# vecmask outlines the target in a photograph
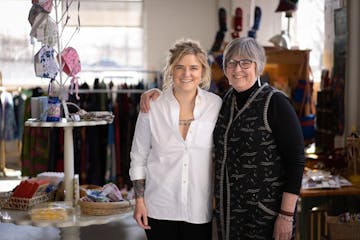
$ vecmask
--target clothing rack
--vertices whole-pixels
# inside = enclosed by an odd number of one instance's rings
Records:
[[[161,86],[162,82],[162,75],[160,71],[154,70],[139,69],[123,68],[96,68],[86,69],[87,68],[83,69],[82,70],[80,74],[89,73],[99,74],[100,76],[98,77],[100,81],[107,79],[127,79],[136,78],[136,77],[133,76],[134,73],[140,75],[138,76],[137,76],[137,80],[144,80],[144,75],[152,75],[154,80],[156,81],[156,86]],[[123,75],[116,75],[116,73],[126,73]],[[128,75],[125,74],[128,73]],[[149,76],[148,79],[150,79]]]
[[[2,175],[6,177],[7,176],[6,171],[6,151],[5,140],[2,138],[0,141],[0,171]],[[1,119],[1,124],[4,124],[5,116],[3,109],[4,111],[3,101],[1,101],[1,105],[2,111],[3,114],[1,115],[2,121]],[[5,90],[1,83],[0,95],[1,93],[1,96],[4,90]],[[1,130],[3,127],[4,126],[0,126]]]
[[[86,69],[82,69],[82,72],[113,72],[117,71],[126,72],[130,72],[147,73],[153,74],[157,75],[161,73],[160,72],[155,70],[138,69],[124,68],[109,68],[105,69],[101,68],[94,68],[88,69],[84,68]]]
[[[80,89],[79,88],[78,93],[136,93],[140,94],[146,91],[147,90],[141,89]]]

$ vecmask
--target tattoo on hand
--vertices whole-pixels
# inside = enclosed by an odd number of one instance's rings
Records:
[[[133,183],[134,190],[135,196],[136,199],[141,198],[145,197],[144,196],[145,184],[145,179],[140,179],[142,180],[134,180]]]

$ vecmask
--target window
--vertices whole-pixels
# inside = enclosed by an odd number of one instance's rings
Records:
[[[20,1],[6,0],[0,2],[0,47],[0,70],[2,74],[2,85],[15,85],[30,84],[35,79],[34,70],[32,62],[32,57],[34,54],[33,49],[30,43],[30,39],[29,35],[31,28],[27,18],[31,5],[31,1]],[[24,17],[17,17],[22,16]]]
[[[320,81],[323,60],[324,40],[325,33],[324,30],[325,26],[324,23],[325,1],[323,0],[311,1],[313,0],[302,0],[298,2],[298,10],[294,13],[294,17],[290,19],[290,33],[292,45],[299,46],[300,49],[311,49],[309,62],[312,69],[314,81]],[[284,16],[283,21],[283,26],[287,26],[287,20]]]
[[[79,54],[83,70],[109,68],[123,69],[122,68],[140,69],[144,68],[144,38],[142,22],[142,14],[143,8],[142,0],[134,0],[130,1],[122,0],[81,0],[80,11],[77,11],[77,0],[72,1],[68,1],[69,5],[68,12],[63,19],[64,24],[68,15],[70,18],[61,36],[63,47],[67,46],[71,46],[75,48]],[[27,19],[31,6],[31,1],[27,0],[2,0],[0,3],[0,19],[1,23],[0,28],[0,52],[2,53],[0,57],[0,69],[3,79],[2,84],[6,86],[22,86],[47,85],[50,79],[42,79],[35,76],[33,62],[33,58],[35,54],[40,48],[42,44],[36,41],[31,46],[29,32],[30,34],[31,27]],[[76,28],[78,16],[80,17],[80,29]],[[54,8],[50,15],[55,19]],[[63,8],[66,9],[66,1],[63,1]]]

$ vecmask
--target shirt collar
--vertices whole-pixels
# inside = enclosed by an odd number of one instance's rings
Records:
[[[168,88],[164,91],[164,94],[165,98],[169,101],[176,101],[176,99],[173,93],[173,89],[172,86]],[[204,98],[204,94],[205,90],[204,90],[199,87],[197,87],[197,93],[195,101],[195,105],[200,103],[203,98]]]

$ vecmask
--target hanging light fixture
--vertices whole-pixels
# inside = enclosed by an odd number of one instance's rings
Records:
[[[276,35],[272,37],[269,41],[273,43],[275,46],[284,48],[289,49],[291,48],[290,39],[290,20],[293,16],[293,12],[297,10],[297,6],[298,0],[280,0],[275,12],[285,12],[285,16],[288,20],[287,23],[287,27],[286,31],[282,29],[281,33]]]

